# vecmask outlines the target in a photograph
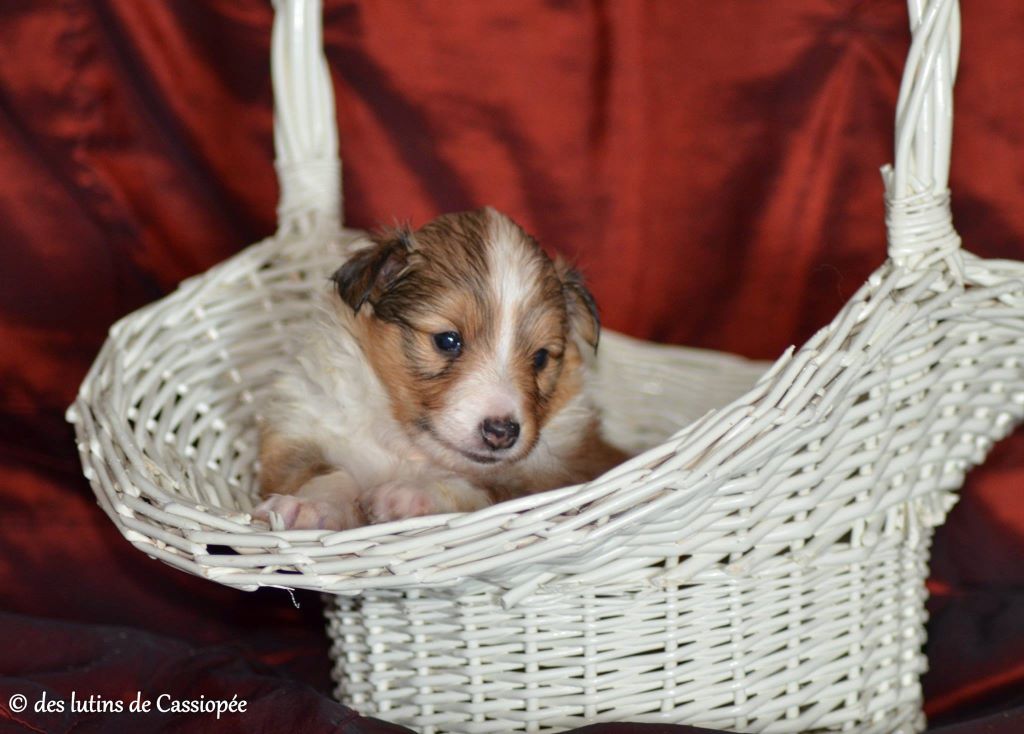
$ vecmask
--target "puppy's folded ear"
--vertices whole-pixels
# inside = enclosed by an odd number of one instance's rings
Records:
[[[596,351],[598,346],[601,326],[599,314],[595,300],[585,285],[581,274],[559,256],[555,260],[555,268],[561,282],[570,323],[570,328]]]
[[[407,266],[412,248],[410,231],[403,228],[374,236],[372,246],[357,252],[331,276],[340,297],[357,313],[364,304],[370,302],[372,306],[403,273]]]

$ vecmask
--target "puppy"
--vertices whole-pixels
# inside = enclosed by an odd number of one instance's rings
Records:
[[[378,235],[355,250],[332,278],[333,284],[310,327],[298,356],[275,381],[262,418],[259,479],[265,500],[254,513],[267,521],[275,513],[285,527],[342,529],[428,514],[472,511],[505,499],[590,480],[626,458],[602,439],[598,414],[588,393],[587,364],[597,349],[600,327],[597,310],[578,273],[557,259],[553,263],[533,239],[505,215],[490,208],[440,217],[417,230],[399,229]]]

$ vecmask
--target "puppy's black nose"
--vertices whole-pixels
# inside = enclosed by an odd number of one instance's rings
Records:
[[[486,418],[480,425],[481,436],[486,445],[493,449],[507,449],[514,445],[519,435],[520,425],[508,416],[499,418]]]

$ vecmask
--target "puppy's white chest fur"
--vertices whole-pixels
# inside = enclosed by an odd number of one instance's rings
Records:
[[[357,487],[364,490],[401,477],[414,477],[428,469],[426,457],[392,416],[388,394],[370,365],[353,331],[352,319],[334,297],[325,293],[315,318],[298,337],[299,343],[294,363],[282,371],[276,380],[264,416],[267,424],[283,434],[306,438],[316,444],[327,464],[346,469]]]

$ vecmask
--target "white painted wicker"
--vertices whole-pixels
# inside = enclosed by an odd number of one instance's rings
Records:
[[[890,257],[827,327],[799,350],[786,352],[770,369],[729,355],[652,345],[611,334],[601,343],[600,370],[610,435],[644,454],[592,483],[524,498],[468,515],[435,516],[351,531],[272,531],[249,519],[255,493],[253,410],[274,366],[288,358],[288,331],[308,313],[310,297],[337,262],[330,246],[353,233],[339,229],[339,169],[331,88],[321,48],[318,0],[278,0],[273,43],[277,157],[282,189],[279,232],[116,324],[67,415],[76,427],[82,463],[101,505],[134,546],[180,569],[246,590],[265,585],[323,590],[336,595],[327,612],[341,700],[362,711],[427,732],[555,731],[597,720],[686,722],[747,732],[913,732],[923,727],[920,687],[927,560],[932,528],[942,521],[967,470],[1021,419],[1024,408],[1024,265],[978,259],[963,251],[951,223],[947,179],[959,18],[955,0],[909,0],[913,43],[897,109],[895,166],[886,170]]]

